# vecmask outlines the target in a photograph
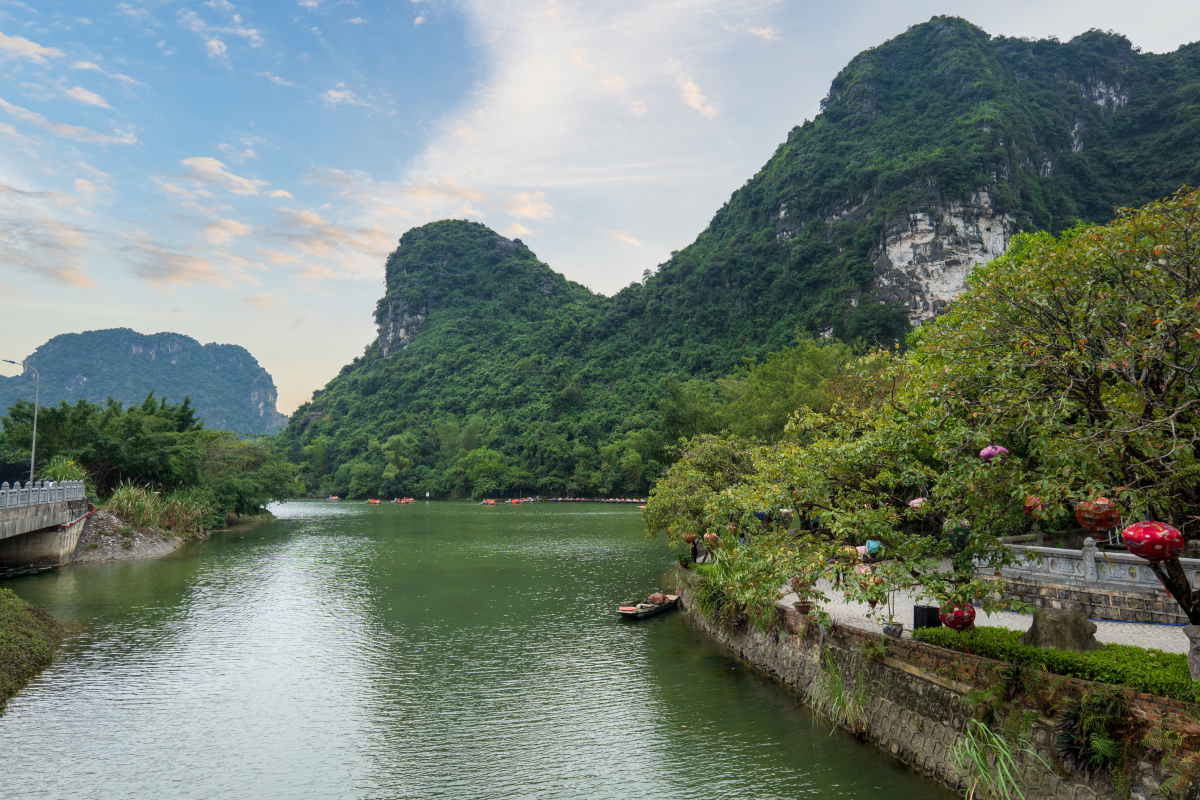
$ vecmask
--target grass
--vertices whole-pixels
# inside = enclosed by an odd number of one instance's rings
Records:
[[[971,783],[966,796],[970,798],[1005,800],[1024,799],[1025,795],[1020,786],[1021,768],[1016,757],[1023,754],[1041,761],[1034,750],[1026,744],[1014,745],[979,720],[970,719],[963,737],[951,749],[950,756],[955,765]]]
[[[865,665],[860,664],[850,671],[855,675],[853,681],[847,679],[829,651],[825,651],[816,679],[816,690],[813,696],[813,706],[834,724],[846,727],[858,738],[864,738],[869,732],[867,707],[871,699],[870,687],[865,678]]]
[[[109,511],[137,528],[153,527],[171,532],[185,539],[203,538],[214,525],[216,505],[205,492],[194,489],[177,490],[164,497],[148,488],[124,482],[115,489],[105,505]]]
[[[996,627],[977,627],[973,630],[960,633],[946,628],[925,628],[914,631],[913,639],[980,656],[1010,662],[1021,662],[1044,667],[1052,673],[1130,688],[1147,693],[1189,702],[1200,701],[1200,684],[1193,683],[1187,665],[1186,654],[1107,643],[1103,650],[1084,653],[1052,649],[1048,651],[1019,644],[1020,632]]]
[[[8,589],[0,589],[0,712],[9,698],[13,696],[34,676],[51,663],[54,654],[65,632],[63,626],[42,609],[27,603]]]

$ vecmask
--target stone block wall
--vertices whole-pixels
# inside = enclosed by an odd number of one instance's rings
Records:
[[[1081,609],[1090,618],[1134,622],[1146,622],[1187,625],[1189,621],[1177,602],[1164,592],[1153,594],[1094,587],[1090,589],[1077,583],[1053,583],[1006,576],[998,579],[1005,584],[1003,595],[1014,597],[1039,608]]]
[[[808,703],[813,703],[821,660],[828,652],[845,676],[863,675],[871,689],[868,740],[895,758],[952,789],[963,792],[970,788],[951,760],[951,750],[962,737],[969,717],[962,707],[962,697],[975,688],[989,685],[1000,662],[909,640],[887,640],[887,654],[876,661],[863,658],[863,644],[869,640],[880,642],[881,636],[836,624],[822,635],[793,609],[780,607],[782,626],[775,636],[752,629],[735,635],[716,627],[689,607],[689,594],[684,590],[682,600],[685,618],[693,626],[726,645],[746,661],[797,691]],[[1089,777],[1064,772],[1051,745],[1055,721],[1040,717],[1033,729],[1032,742],[1045,765],[1026,757],[1022,772],[1027,800],[1117,800],[1121,797],[1104,773]],[[1162,724],[1190,735],[1200,735],[1200,726],[1189,707],[1181,702],[1123,689],[1133,715],[1149,724]],[[1140,800],[1167,800],[1158,788],[1164,774],[1161,765],[1144,758],[1130,768],[1130,797]],[[1062,691],[1074,694],[1093,684],[1068,677]]]

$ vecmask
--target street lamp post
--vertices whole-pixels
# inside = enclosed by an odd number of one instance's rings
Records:
[[[35,397],[31,449],[30,473],[29,480],[32,483],[34,479],[35,469],[36,447],[36,431],[40,389],[40,374],[33,366],[23,362],[19,363],[11,360],[1,359],[6,363],[17,365],[35,371]]]

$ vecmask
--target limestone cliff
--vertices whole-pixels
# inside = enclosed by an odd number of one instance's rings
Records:
[[[188,336],[174,333],[143,334],[124,328],[58,335],[39,347],[28,359],[41,373],[40,402],[43,406],[80,400],[103,404],[110,396],[125,405],[141,403],[150,392],[177,402],[187,396],[207,427],[249,433],[266,433],[279,429],[287,420],[276,408],[277,391],[272,378],[244,348],[236,345],[212,343],[204,345]],[[31,373],[26,375],[0,379],[0,413],[19,398],[33,402],[35,386]]]

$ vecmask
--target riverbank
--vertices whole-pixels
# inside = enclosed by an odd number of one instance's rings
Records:
[[[64,627],[47,612],[24,601],[10,590],[0,588],[0,714],[8,700],[13,696],[32,678],[51,663],[65,632]]]
[[[152,526],[138,528],[129,524],[106,509],[98,509],[89,519],[76,547],[73,563],[102,562],[162,556],[174,552],[185,542],[182,538]]]
[[[886,641],[878,634],[836,623],[822,632],[810,618],[782,605],[779,610],[780,628],[771,635],[751,628],[731,631],[710,622],[700,613],[688,589],[682,586],[681,603],[686,622],[724,645],[753,666],[797,691],[807,704],[838,720],[839,725],[923,774],[958,792],[967,792],[972,782],[955,762],[952,751],[963,739],[971,721],[1003,714],[1026,715],[1025,732],[1037,756],[1017,754],[1021,789],[1028,800],[1105,800],[1132,797],[1141,800],[1166,800],[1159,786],[1180,763],[1142,744],[1147,732],[1164,732],[1184,743],[1196,741],[1200,728],[1191,705],[1126,689],[1070,678],[1055,678],[1032,690],[1032,696],[1013,696],[1010,708],[1002,701],[989,711],[980,699],[1003,690],[1005,663],[906,639]],[[1053,743],[1064,699],[1105,692],[1118,694],[1128,707],[1131,741],[1126,747],[1129,794],[1117,790],[1104,769],[1090,775],[1065,769]]]

